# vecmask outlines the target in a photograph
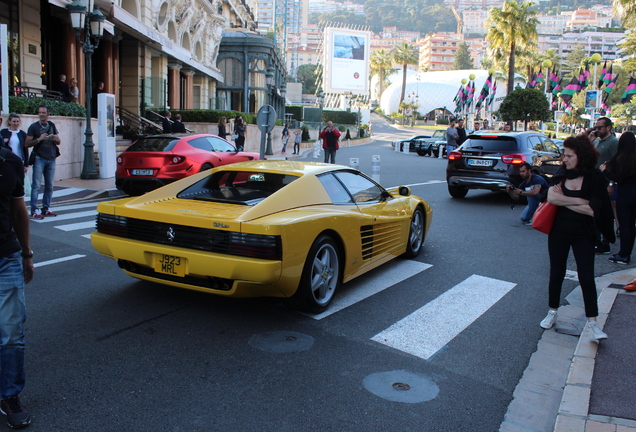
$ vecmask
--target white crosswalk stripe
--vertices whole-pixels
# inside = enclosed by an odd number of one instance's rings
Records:
[[[65,214],[59,214],[55,217],[46,217],[43,219],[32,219],[33,222],[41,223],[45,223],[58,222],[62,220],[69,220],[84,217],[93,216],[97,215],[97,210],[89,210],[91,211],[77,212]],[[56,209],[51,209],[54,210]],[[56,212],[57,214],[57,209]]]
[[[62,188],[64,189],[54,191],[54,195],[56,198],[71,195],[82,191],[85,190],[81,188],[69,187],[67,188]],[[26,202],[30,202],[30,194],[24,197]],[[43,196],[43,192],[38,195],[38,200],[41,200]],[[43,185],[42,185],[40,190],[43,190]]]
[[[396,260],[367,274],[363,275],[344,285],[340,293],[325,312],[318,314],[307,314],[312,318],[319,320],[324,318],[376,294],[431,267],[433,265],[410,260]]]
[[[473,275],[414,312],[373,337],[372,340],[427,360],[433,356],[508,293],[517,284],[477,275]]]
[[[95,222],[96,221],[92,220],[91,221],[75,223],[71,224],[56,226],[54,227],[56,228],[65,231],[72,231],[90,228],[94,228],[95,226]]]

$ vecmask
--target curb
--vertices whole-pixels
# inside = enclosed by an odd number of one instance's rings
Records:
[[[578,340],[570,366],[554,427],[554,432],[585,432],[589,427],[589,432],[595,431],[604,432],[629,432],[636,431],[636,421],[604,416],[589,415],[589,408],[592,379],[598,347],[598,343],[592,342],[586,327]],[[617,296],[621,290],[619,287],[631,282],[636,276],[636,272],[628,270],[608,274],[597,279],[598,285],[604,286],[598,300],[599,312],[598,323],[603,328]]]

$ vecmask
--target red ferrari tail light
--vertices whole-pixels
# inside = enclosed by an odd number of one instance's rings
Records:
[[[507,164],[519,165],[526,162],[526,156],[522,154],[509,154],[501,157],[502,162],[506,163]]]
[[[185,159],[185,157],[181,156],[173,156],[171,160],[172,165],[173,164],[177,164],[182,163]]]
[[[453,161],[461,159],[463,155],[462,154],[460,151],[455,151],[457,150],[453,151],[448,155],[448,159],[449,161]]]

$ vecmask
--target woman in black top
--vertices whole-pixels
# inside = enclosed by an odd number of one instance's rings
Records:
[[[572,249],[576,263],[579,280],[582,290],[588,329],[592,340],[606,339],[607,335],[601,330],[596,321],[598,310],[597,296],[594,275],[595,245],[598,230],[613,243],[615,239],[613,228],[613,215],[607,188],[607,179],[595,166],[598,159],[598,152],[588,136],[584,135],[569,137],[563,142],[564,150],[563,164],[554,177],[554,185],[548,190],[548,202],[558,207],[553,227],[548,237],[548,247],[550,262],[549,297],[549,313],[539,325],[546,330],[555,324],[561,296],[562,284],[566,273],[569,250]]]
[[[230,135],[226,128],[227,122],[227,121],[226,117],[222,117],[219,119],[218,126],[218,136],[224,139],[226,139],[227,135]]]
[[[245,139],[246,126],[241,116],[239,114],[235,120],[234,129],[234,133],[238,136],[235,141],[236,146],[238,151],[243,151],[244,147]]]
[[[610,180],[610,184],[617,182],[616,205],[618,224],[621,228],[620,245],[619,253],[608,259],[613,262],[623,264],[629,264],[636,236],[635,224],[636,220],[636,138],[634,133],[627,131],[622,134],[618,142],[616,154],[604,164],[600,168]]]

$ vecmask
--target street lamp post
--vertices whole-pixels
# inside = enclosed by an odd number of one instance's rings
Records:
[[[274,86],[274,75],[275,69],[271,66],[269,66],[265,75],[266,76],[266,80],[268,91],[268,104],[272,107],[272,94]],[[273,155],[272,145],[271,130],[267,135],[265,155]]]
[[[71,17],[72,26],[76,33],[77,40],[82,46],[85,58],[86,117],[86,123],[84,149],[84,157],[81,175],[81,179],[94,179],[98,178],[94,160],[94,143],[92,138],[93,134],[91,127],[92,89],[92,54],[98,46],[103,33],[103,25],[105,18],[103,14],[99,11],[99,7],[95,5],[91,13],[90,8],[92,4],[89,0],[89,11],[79,0],[74,0],[67,8]],[[81,36],[82,30],[84,35],[84,40],[82,41]]]

